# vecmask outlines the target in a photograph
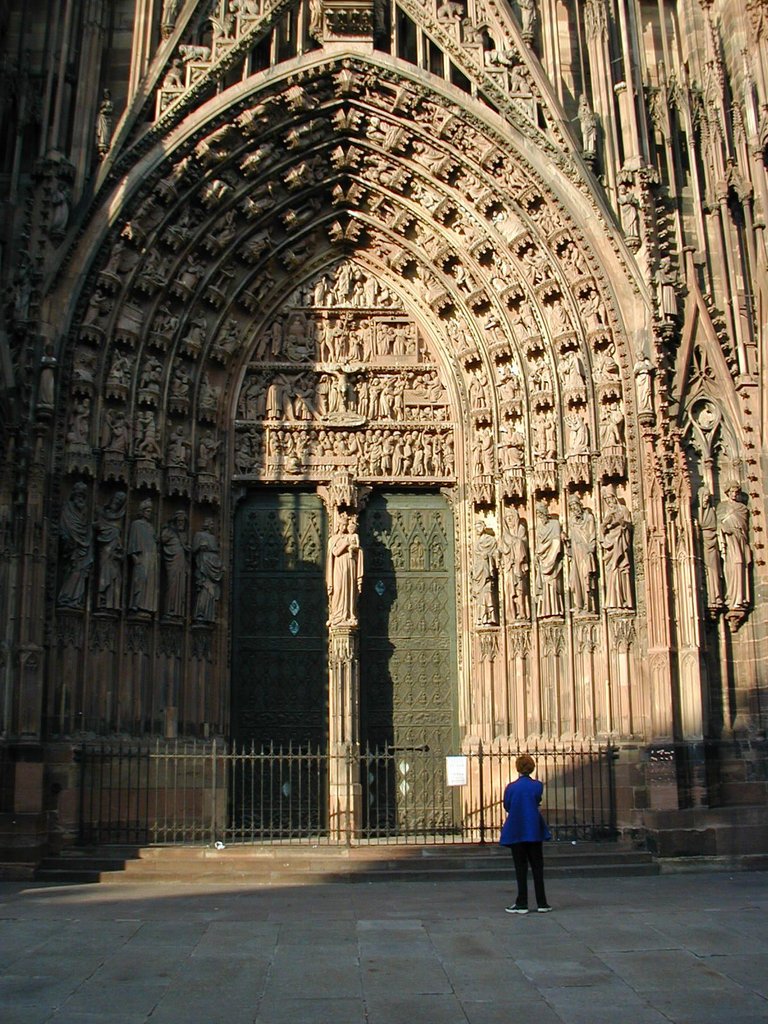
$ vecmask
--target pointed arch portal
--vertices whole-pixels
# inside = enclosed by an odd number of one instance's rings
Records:
[[[636,615],[644,606],[641,539],[633,526],[642,503],[639,425],[652,411],[642,363],[634,389],[636,339],[645,329],[649,309],[609,225],[548,155],[481,101],[392,58],[343,51],[310,53],[231,87],[181,120],[120,178],[95,211],[80,246],[97,254],[77,294],[74,276],[54,289],[60,317],[71,324],[64,368],[68,384],[58,418],[60,468],[66,481],[86,481],[100,529],[96,537],[98,599],[67,601],[69,566],[60,564],[56,604],[57,636],[48,709],[52,729],[66,731],[77,716],[95,731],[232,736],[238,741],[315,742],[333,749],[372,741],[456,750],[479,739],[506,747],[525,739],[644,735],[650,723],[650,694],[637,646]],[[332,587],[335,545],[348,554],[350,535],[363,540],[363,572],[345,607]],[[377,587],[405,592],[409,627],[376,617]],[[125,565],[111,556],[109,522],[125,539]],[[331,814],[345,810],[329,778]],[[391,531],[372,528],[387,508]],[[160,584],[149,594],[146,560]],[[127,494],[119,513],[110,510],[116,494]],[[385,550],[393,568],[373,568]]]

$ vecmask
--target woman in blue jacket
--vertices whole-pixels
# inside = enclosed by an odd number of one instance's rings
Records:
[[[551,834],[539,810],[543,792],[543,785],[540,781],[529,778],[535,767],[534,759],[526,753],[517,757],[515,766],[519,776],[517,780],[507,785],[504,792],[503,804],[507,817],[500,834],[500,845],[510,847],[514,861],[517,885],[517,896],[515,904],[506,908],[506,913],[528,914],[527,872],[530,863],[534,886],[538,913],[551,911],[546,899],[543,875],[543,841],[551,839]]]

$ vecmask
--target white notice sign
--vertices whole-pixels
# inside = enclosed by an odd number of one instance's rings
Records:
[[[461,786],[467,784],[467,760],[466,756],[446,756],[446,780],[448,786]]]

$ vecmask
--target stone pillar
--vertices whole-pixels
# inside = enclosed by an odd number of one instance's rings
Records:
[[[353,774],[359,761],[360,677],[359,652],[358,605],[364,569],[358,534],[358,514],[370,490],[357,486],[346,471],[339,471],[327,487],[318,487],[318,494],[328,510],[330,525],[326,565],[329,617],[329,723],[328,740],[329,762],[329,830],[333,838],[350,842],[359,831],[362,823],[362,781]]]
[[[352,774],[359,760],[359,642],[357,625],[332,627],[329,637],[329,819],[330,835],[337,840],[350,840],[360,828],[362,819],[362,787],[360,779]]]

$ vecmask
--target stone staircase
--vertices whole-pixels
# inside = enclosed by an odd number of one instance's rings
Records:
[[[285,845],[235,846],[219,850],[209,847],[104,847],[97,849],[69,849],[40,863],[35,874],[36,881],[57,884],[157,882],[219,882],[267,885],[300,885],[335,882],[486,880],[509,879],[513,870],[509,852],[494,845],[397,846],[375,845],[352,847]],[[658,874],[659,868],[651,853],[630,850],[615,843],[552,843],[546,845],[545,859],[547,877],[584,877]]]

